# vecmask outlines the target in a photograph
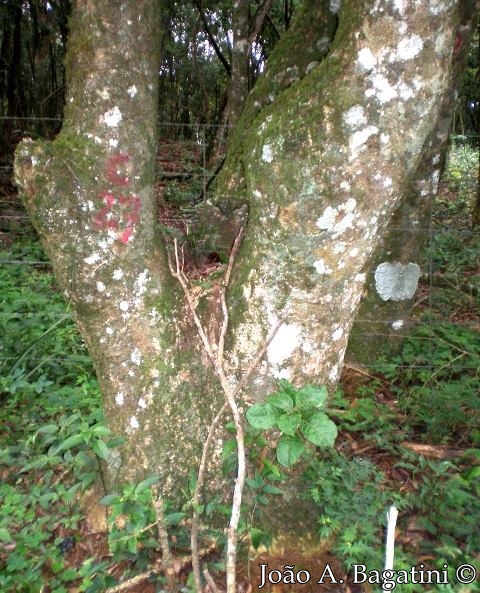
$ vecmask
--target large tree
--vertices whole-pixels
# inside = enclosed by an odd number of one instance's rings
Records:
[[[333,388],[338,380],[353,318],[365,284],[365,270],[421,162],[447,93],[451,92],[454,60],[464,42],[477,5],[474,0],[304,0],[295,21],[272,52],[267,69],[248,98],[230,142],[226,163],[205,208],[205,230],[229,246],[242,226],[246,231],[235,264],[226,300],[230,321],[226,336],[222,281],[212,281],[210,290],[191,289],[189,294],[211,344],[225,343],[222,365],[228,385],[239,383],[264,345],[267,352],[241,394],[250,402],[272,390],[277,378],[286,378],[296,384],[314,383]],[[77,0],[71,19],[66,65],[67,89],[64,126],[54,142],[24,140],[16,154],[16,178],[30,214],[93,359],[103,395],[106,420],[114,433],[126,437],[125,445],[111,456],[107,469],[109,487],[159,472],[164,495],[178,494],[189,468],[196,466],[207,429],[223,403],[223,396],[180,286],[170,273],[166,246],[157,226],[154,193],[157,98],[161,6],[158,0]],[[428,186],[437,182],[439,154],[432,155],[427,177],[415,180]],[[397,286],[388,270],[382,281],[391,292]],[[211,461],[219,460],[218,440]]]

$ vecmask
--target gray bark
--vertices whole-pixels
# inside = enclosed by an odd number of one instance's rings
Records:
[[[227,340],[227,370],[231,384],[237,383],[279,320],[284,320],[249,388],[249,400],[265,395],[282,376],[297,384],[313,383],[336,386],[352,321],[366,279],[364,271],[403,196],[410,177],[418,168],[423,147],[437,120],[442,100],[450,85],[452,56],[461,8],[473,7],[473,2],[346,0],[339,15],[339,27],[328,53],[323,50],[325,31],[338,9],[339,2],[321,3],[321,9],[331,8],[329,18],[319,27],[319,3],[308,2],[303,17],[310,20],[314,34],[287,33],[277,52],[317,51],[320,59],[308,60],[289,85],[279,85],[283,60],[275,51],[271,62],[280,66],[264,78],[262,96],[273,97],[266,102],[249,99],[237,127],[217,190],[217,201],[233,211],[238,203],[248,205],[247,232],[234,272],[228,297],[231,325]],[[17,149],[16,176],[26,204],[93,357],[101,387],[109,426],[127,442],[107,467],[110,486],[159,472],[165,496],[179,494],[190,468],[195,467],[209,424],[223,402],[196,337],[181,291],[169,276],[165,250],[156,231],[153,189],[158,62],[157,0],[108,2],[101,0],[78,0],[72,20],[67,64],[68,90],[64,129],[53,143],[25,141]],[[217,283],[210,294],[199,297],[199,312],[212,341],[217,339],[221,321]],[[217,466],[220,442],[211,455],[212,468]]]

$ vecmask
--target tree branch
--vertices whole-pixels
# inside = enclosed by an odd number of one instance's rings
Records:
[[[202,9],[201,0],[192,0],[198,10],[202,20],[205,31],[212,46],[218,58],[224,67],[229,77],[231,77],[231,67],[230,65],[224,56],[213,34],[210,29],[209,24],[206,18],[205,14]]]
[[[260,5],[257,10],[252,28],[248,37],[248,42],[250,46],[255,40],[256,40],[258,36],[272,4],[274,0],[264,0],[263,4]]]

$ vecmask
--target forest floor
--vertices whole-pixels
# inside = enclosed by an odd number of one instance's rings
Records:
[[[381,357],[369,368],[346,364],[338,391],[330,397],[329,412],[340,430],[334,449],[312,461],[305,478],[305,492],[298,497],[315,506],[319,540],[324,542],[323,551],[314,557],[304,558],[295,549],[249,555],[238,567],[239,592],[248,593],[259,589],[260,563],[282,572],[287,565],[310,572],[310,584],[289,586],[281,583],[263,588],[274,593],[290,591],[359,593],[379,590],[375,583],[353,584],[350,566],[357,563],[382,570],[385,512],[394,503],[400,512],[396,543],[396,569],[422,564],[429,568],[448,571],[448,585],[406,584],[400,589],[405,592],[479,593],[478,581],[463,586],[455,580],[455,567],[468,563],[480,573],[480,403],[480,235],[470,222],[478,152],[458,145],[453,151],[438,197],[433,204],[430,240],[424,251],[424,273],[416,298],[409,333],[398,355]],[[0,340],[0,590],[9,593],[94,593],[101,592],[154,593],[166,588],[154,575],[121,590],[118,583],[159,566],[159,553],[149,487],[130,487],[109,504],[110,531],[87,523],[77,502],[79,492],[89,489],[98,475],[98,460],[113,443],[103,425],[100,398],[90,359],[71,319],[10,179],[10,162],[0,163]],[[209,179],[195,143],[164,142],[160,145],[157,188],[161,223],[167,235],[184,235]],[[178,588],[187,593],[192,590],[188,537],[189,521],[184,512],[167,508]],[[207,542],[217,541],[220,550],[224,536],[221,530],[207,538],[203,560],[221,591],[223,586],[222,557]],[[265,484],[283,487],[270,476],[251,476],[250,496],[258,505],[275,503]],[[316,584],[327,565],[343,583]],[[246,523],[244,531],[261,543],[269,540],[267,534]],[[208,274],[222,263],[203,258],[199,275]]]

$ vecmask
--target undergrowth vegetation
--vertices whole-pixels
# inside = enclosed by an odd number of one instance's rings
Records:
[[[286,478],[282,470],[302,454],[308,459],[305,490],[298,498],[315,504],[319,538],[325,541],[347,568],[356,562],[381,571],[383,560],[383,532],[387,507],[394,503],[400,512],[395,562],[396,569],[422,564],[441,570],[448,564],[450,585],[401,585],[401,590],[408,593],[417,591],[479,593],[478,581],[460,586],[455,580],[454,567],[468,562],[480,572],[480,389],[479,279],[480,243],[478,232],[468,226],[468,215],[473,199],[469,183],[476,173],[472,148],[456,147],[445,175],[446,184],[435,206],[434,233],[424,256],[431,272],[422,304],[415,309],[413,328],[398,356],[382,360],[352,387],[347,383],[329,398],[325,411],[335,422],[339,434],[336,445],[314,454],[311,445],[323,440],[319,424],[336,434],[336,429],[323,412],[301,406],[286,383],[269,403],[270,418],[264,420],[265,404],[250,411],[253,428],[247,434],[246,441],[257,469],[248,476],[245,519],[241,532],[249,537],[254,549],[269,542],[269,535],[255,524],[256,513],[278,495]],[[119,579],[151,567],[159,556],[158,520],[151,488],[156,477],[107,495],[101,501],[107,512],[110,530],[98,544],[84,545],[86,527],[78,497],[101,480],[101,464],[121,442],[113,438],[103,422],[100,394],[91,361],[39,246],[27,233],[0,252],[0,590],[5,593],[101,592]],[[189,498],[195,484],[185,485],[185,507],[178,509],[165,502],[162,514],[175,542],[175,555],[188,548]],[[269,443],[260,430],[274,427],[284,433],[276,448],[264,454]],[[235,441],[229,440],[224,447],[225,473],[233,472]],[[208,518],[214,511],[222,513],[222,497],[196,510]],[[225,540],[222,531],[211,530],[218,543]],[[191,581],[183,575],[183,591],[190,591]],[[99,534],[87,533],[89,540],[99,542]],[[321,390],[312,394],[312,406],[322,394]]]

